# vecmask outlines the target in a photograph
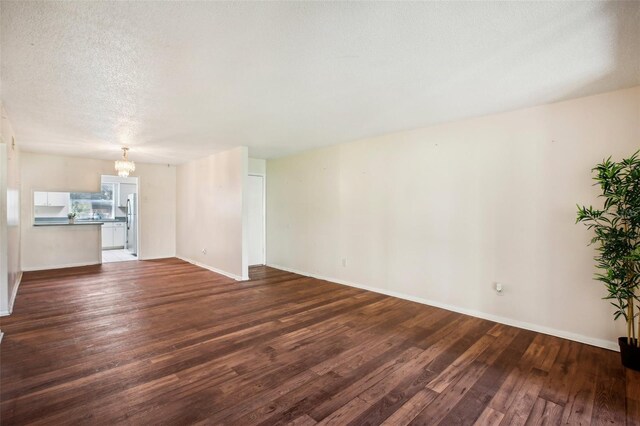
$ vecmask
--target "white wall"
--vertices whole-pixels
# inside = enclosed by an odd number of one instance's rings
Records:
[[[262,159],[249,158],[248,169],[249,175],[262,176],[263,182],[263,195],[262,193],[263,204],[259,214],[262,218],[262,226],[257,225],[252,228],[251,221],[256,219],[255,212],[250,211],[252,205],[250,201],[247,202],[247,225],[248,257],[252,250],[258,250],[259,245],[262,245],[261,251],[262,255],[259,265],[266,263],[266,177],[266,160]],[[258,232],[262,231],[262,238],[252,235],[248,235],[255,230]],[[252,197],[250,186],[248,183],[247,190],[247,201]],[[250,260],[248,263],[251,264]]]
[[[245,234],[246,226],[245,191],[248,172],[248,152],[246,147],[238,147],[178,166],[177,173],[177,256],[188,261],[238,279],[248,279],[248,265]]]
[[[14,133],[10,121],[4,108],[0,108],[2,115],[0,146],[0,259],[0,315],[5,315],[11,312],[16,292],[21,278],[22,272],[20,265],[20,247],[21,241],[20,224],[20,154],[17,142],[14,146]]]
[[[590,169],[604,157],[622,158],[640,148],[640,87],[560,103],[462,121],[343,144],[268,162],[267,255],[271,265],[329,278],[505,322],[615,349],[615,337],[622,334],[623,324],[614,322],[602,285],[592,279],[594,271],[593,248],[587,246],[591,236],[583,225],[575,225],[576,203],[597,204],[597,189],[592,186]],[[504,293],[497,296],[492,283],[503,283]]]
[[[266,175],[266,160],[262,159],[249,158],[248,161],[248,170],[249,174],[262,175],[262,176]]]
[[[113,161],[22,152],[21,163],[22,262],[23,270],[43,269],[82,264],[100,263],[100,252],[99,227],[87,226],[63,227],[33,227],[33,191],[99,191],[101,175],[114,174]],[[136,163],[136,171],[131,175],[139,177],[139,222],[140,228],[139,259],[149,259],[175,256],[176,180],[176,167],[164,165]]]
[[[6,315],[10,314],[9,303],[8,278],[8,252],[9,250],[7,242],[7,152],[7,147],[5,143],[0,143],[0,315]]]

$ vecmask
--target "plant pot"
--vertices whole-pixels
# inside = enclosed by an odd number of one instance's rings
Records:
[[[75,219],[73,218],[71,218],[68,220],[69,224],[73,224],[75,223]]]
[[[629,345],[626,337],[619,337],[618,342],[620,347],[620,351],[622,363],[624,367],[639,371],[640,371],[640,348],[634,345],[633,345]],[[636,339],[634,339],[634,343],[635,345]]]

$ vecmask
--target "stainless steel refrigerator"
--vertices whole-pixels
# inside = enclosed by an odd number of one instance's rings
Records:
[[[129,194],[127,197],[127,216],[126,227],[127,231],[126,238],[125,250],[131,254],[137,257],[137,194]]]

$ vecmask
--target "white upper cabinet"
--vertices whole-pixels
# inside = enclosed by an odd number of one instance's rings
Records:
[[[35,193],[34,191],[34,205],[37,206],[47,206],[48,204],[48,194],[49,193],[45,192],[36,191]]]
[[[69,205],[70,193],[68,192],[48,192],[48,206],[57,206],[64,207]]]
[[[49,206],[64,207],[68,207],[69,203],[69,192],[48,192],[34,191],[34,206]]]

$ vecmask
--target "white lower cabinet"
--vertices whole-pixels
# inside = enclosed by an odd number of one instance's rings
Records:
[[[113,236],[113,242],[114,246],[118,247],[122,247],[124,248],[125,243],[126,225],[123,223],[116,223],[113,229],[114,229]]]
[[[109,248],[113,247],[114,243],[113,233],[113,229],[110,225],[110,224],[105,223],[102,227],[102,248]]]
[[[102,227],[102,249],[120,248],[124,248],[126,237],[126,224],[121,222],[106,222]]]

